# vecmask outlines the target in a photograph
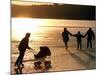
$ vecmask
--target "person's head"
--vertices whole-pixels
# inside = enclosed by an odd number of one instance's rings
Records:
[[[29,38],[30,37],[30,33],[26,33],[25,37]]]
[[[64,27],[64,31],[67,31],[66,27],[65,29]]]
[[[90,26],[89,30],[92,30]]]
[[[80,31],[78,31],[78,34],[80,34]]]

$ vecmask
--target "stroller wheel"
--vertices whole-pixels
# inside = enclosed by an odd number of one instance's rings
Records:
[[[51,61],[45,61],[44,64],[46,69],[52,68],[51,67]]]
[[[39,60],[38,62],[34,62],[34,68],[37,69],[41,69],[41,65],[40,67],[41,63]]]

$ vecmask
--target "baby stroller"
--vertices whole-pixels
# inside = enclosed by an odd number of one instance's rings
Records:
[[[35,69],[39,69],[43,67],[41,65],[45,64],[44,65],[44,66],[46,69],[51,67],[51,63],[50,59],[48,60],[47,61],[48,57],[52,56],[51,55],[51,52],[49,48],[47,46],[44,46],[40,47],[40,50],[38,54],[36,55],[34,55],[34,57],[36,61],[34,63],[34,67]]]

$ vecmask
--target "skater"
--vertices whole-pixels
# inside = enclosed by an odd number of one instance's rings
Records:
[[[78,33],[73,35],[74,36],[77,38],[77,48],[79,51],[79,46],[81,50],[82,48],[82,42],[81,38],[84,37],[80,32],[79,30]]]
[[[65,27],[64,30],[62,33],[63,40],[65,44],[67,50],[68,47],[69,35],[73,36],[72,35]]]
[[[92,29],[90,27],[89,30],[86,32],[85,36],[87,36],[87,48],[89,48],[89,44],[91,49],[92,47],[92,38],[94,40],[95,39],[95,35]]]
[[[15,66],[20,66],[20,65],[24,66],[22,62],[26,49],[33,49],[28,46],[29,41],[30,33],[26,33],[25,37],[22,39],[18,47],[19,51],[19,56],[16,61]]]

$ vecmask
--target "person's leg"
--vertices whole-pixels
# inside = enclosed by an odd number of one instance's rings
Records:
[[[80,41],[80,49],[82,49],[82,45]]]
[[[22,63],[24,55],[25,52],[21,52],[20,59],[20,64],[24,65]]]
[[[89,46],[89,40],[87,38],[87,49]]]
[[[68,42],[66,42],[66,48],[68,48]]]
[[[20,50],[19,55],[16,61],[15,65],[18,65],[16,66],[20,65],[20,61],[22,56],[22,51],[24,50]]]
[[[92,48],[92,41],[90,39],[90,48]]]
[[[65,43],[66,48],[68,48],[68,45],[66,40]]]
[[[77,42],[77,49],[79,49],[79,42]]]
[[[18,66],[19,65],[20,57],[20,53],[15,63],[15,66]]]

